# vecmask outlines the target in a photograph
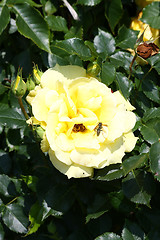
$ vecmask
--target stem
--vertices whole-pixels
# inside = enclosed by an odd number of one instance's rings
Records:
[[[22,97],[18,97],[18,101],[21,109],[27,121],[29,118],[29,117],[25,109],[22,101]]]
[[[6,204],[6,206],[11,204],[13,202],[17,200],[18,198],[19,197],[15,197],[15,198],[10,201],[10,202]]]
[[[137,56],[136,52],[135,55],[136,56],[134,56],[130,65],[129,68],[130,71],[128,79],[130,79],[130,78],[132,71],[132,67],[135,60]]]

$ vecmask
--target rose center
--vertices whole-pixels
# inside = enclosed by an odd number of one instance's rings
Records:
[[[72,130],[74,132],[83,132],[87,129],[86,128],[83,124],[74,124],[74,126]]]

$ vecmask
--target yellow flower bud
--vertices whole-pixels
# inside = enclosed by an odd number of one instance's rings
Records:
[[[16,79],[13,81],[11,88],[12,88],[12,92],[18,97],[23,97],[26,92],[27,88],[26,83],[23,81],[22,76],[22,70],[21,68],[18,72]]]
[[[35,65],[33,69],[33,79],[35,80],[36,84],[39,84],[41,80],[41,78],[42,74],[44,73],[39,70],[37,65]]]
[[[87,69],[87,75],[92,76],[90,77],[95,77],[99,74],[100,70],[100,66],[96,63],[98,62],[92,62],[94,63],[89,63]]]
[[[33,90],[35,88],[35,84],[30,76],[29,76],[26,83],[27,89],[29,91]]]

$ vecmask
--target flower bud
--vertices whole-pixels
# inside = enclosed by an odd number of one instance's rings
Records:
[[[12,92],[18,97],[23,97],[26,92],[27,88],[26,83],[23,81],[22,76],[22,70],[21,68],[18,72],[16,79],[13,81],[11,88],[12,88]]]
[[[139,56],[143,58],[144,59],[146,59],[152,56],[157,54],[159,52],[159,48],[156,44],[152,43],[142,42],[144,43],[139,44],[136,50],[138,55]]]
[[[94,63],[89,63],[87,67],[87,74],[92,77],[95,77],[99,74],[100,70],[100,66],[96,63],[98,62],[92,62]]]
[[[33,90],[35,88],[35,84],[30,76],[29,76],[26,83],[27,89],[29,91]]]
[[[39,126],[35,128],[37,135],[40,139],[44,139],[43,138],[45,132],[43,128]]]
[[[39,70],[37,65],[35,65],[33,69],[33,79],[35,80],[36,84],[39,84],[41,80],[41,78],[42,74],[44,73]]]

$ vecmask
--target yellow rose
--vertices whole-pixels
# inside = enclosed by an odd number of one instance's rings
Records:
[[[40,86],[34,93],[35,95],[30,102],[34,117],[40,122],[46,122],[45,134],[41,144],[41,148],[44,152],[48,152],[52,163],[59,171],[65,174],[70,178],[72,177],[77,178],[93,176],[93,168],[99,169],[112,164],[121,163],[125,152],[131,152],[135,146],[137,139],[132,132],[134,126],[136,121],[136,115],[131,111],[135,108],[121,95],[119,91],[112,93],[110,88],[93,77],[87,77],[85,69],[78,66],[62,66],[56,65],[53,69],[49,69],[42,75]]]
[[[142,12],[140,12],[137,18],[134,18],[131,23],[130,28],[134,30],[140,31],[139,35],[137,36],[140,37],[140,35],[144,32],[143,39],[143,41],[147,41],[157,39],[153,42],[158,45],[159,45],[159,37],[158,39],[159,33],[159,29],[156,29],[152,28],[147,24],[146,24],[139,20],[142,16]],[[145,33],[144,31],[145,30]]]

